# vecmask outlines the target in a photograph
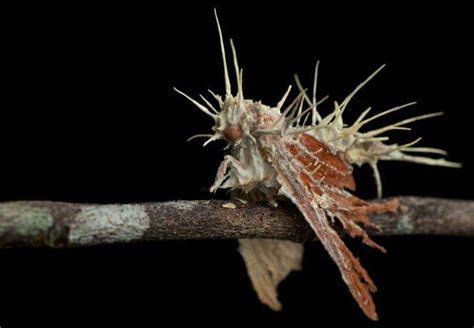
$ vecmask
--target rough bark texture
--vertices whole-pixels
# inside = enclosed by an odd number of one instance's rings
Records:
[[[231,206],[222,206],[229,202],[213,200],[198,200],[155,203],[112,205],[78,204],[44,201],[24,201],[0,203],[0,247],[23,246],[37,246],[66,247],[144,241],[187,239],[222,239],[237,238],[280,239],[298,241],[314,240],[314,234],[299,212],[291,204],[282,204],[277,208],[271,208],[263,204],[242,204],[235,201],[236,209]],[[371,216],[371,220],[380,226],[380,230],[371,230],[371,235],[419,235],[474,236],[474,201],[441,199],[418,197],[400,197],[400,209],[395,213],[376,215]]]

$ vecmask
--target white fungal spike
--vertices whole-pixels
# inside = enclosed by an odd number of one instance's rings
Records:
[[[322,119],[322,120],[319,125],[326,126],[328,126],[334,118],[340,111],[340,107],[339,107],[337,102],[335,100],[334,103],[334,111]]]
[[[393,160],[410,162],[434,166],[440,166],[454,168],[461,168],[462,164],[460,163],[448,161],[442,158],[436,159],[426,157],[418,156],[413,156],[407,155],[401,152],[394,154],[390,154],[390,156],[385,157],[381,157],[382,160]]]
[[[292,88],[292,87],[290,84],[287,90],[281,99],[277,104],[275,108],[276,108],[277,111],[281,111],[281,109],[287,98]]]
[[[370,107],[368,107],[365,111],[364,110],[353,124],[353,126],[356,126],[359,122],[363,120],[367,114],[371,111],[372,108]]]
[[[238,98],[240,102],[242,102],[244,98],[243,94],[242,85],[242,70],[239,69],[238,61],[235,47],[232,39],[230,39],[230,43],[233,56],[234,67],[235,71],[236,79],[238,90]]]
[[[304,101],[304,97],[302,97],[299,105],[298,108],[297,114],[295,119],[294,119],[296,122],[301,118],[302,114]]]
[[[316,123],[321,121],[322,119],[317,110],[317,100],[316,102],[317,86],[319,67],[320,62],[319,60],[316,62],[314,76],[313,88],[313,92],[312,103],[314,107],[313,106],[312,113],[312,125],[315,125]]]
[[[212,134],[197,134],[195,135],[194,135],[187,139],[187,143],[188,142],[197,138],[202,138],[206,137],[207,138],[215,136]]]
[[[214,9],[214,12],[219,34],[220,44],[221,50],[224,69],[225,88],[226,92],[226,97],[228,96],[232,96],[231,91],[231,86],[228,71],[226,58],[225,49],[222,32],[217,13],[217,9]]]
[[[219,104],[219,107],[222,107],[223,103],[222,98],[218,95],[216,95],[213,91],[208,89],[208,91]]]
[[[437,154],[441,155],[446,156],[448,155],[447,151],[441,149],[428,147],[410,147],[403,150],[404,152],[408,152],[427,153]]]
[[[216,114],[220,113],[219,112],[204,96],[200,95],[200,97],[212,111]]]
[[[416,104],[416,102],[411,102],[406,104],[391,108],[373,116],[367,119],[357,123],[357,125],[355,124],[352,126],[357,126],[357,130],[358,129],[364,125],[376,119],[391,113],[402,109]]]
[[[328,99],[329,99],[329,95],[327,95],[325,96],[315,104],[318,106],[321,105],[323,103]]]
[[[402,150],[411,146],[419,142],[422,138],[421,137],[409,143],[394,147],[395,148],[390,148],[382,151],[376,152],[371,152],[370,155],[375,157],[376,156],[384,155],[387,154],[392,153],[397,151]]]
[[[238,87],[239,88],[239,92],[240,98],[239,96],[241,103],[244,99],[243,92],[243,70],[241,67],[240,72],[240,83]]]
[[[360,137],[361,141],[362,139],[364,143],[371,142],[381,142],[388,141],[390,138],[386,136],[382,136],[384,137],[374,137],[368,138]]]
[[[377,194],[377,198],[382,198],[382,183],[380,175],[377,164],[377,161],[374,161],[369,163],[373,171],[375,181],[376,185]]]
[[[334,113],[335,113],[333,121],[330,123],[333,124],[338,128],[342,128],[344,124],[343,121],[342,115],[343,111],[341,107],[336,100],[335,102],[334,100],[334,109],[335,107]]]
[[[344,100],[341,104],[340,106],[341,110],[341,114],[342,114],[350,101],[357,93],[361,89],[374,77],[385,67],[385,64],[380,67],[374,72],[365,80],[356,87]]]
[[[215,120],[217,119],[217,115],[213,114],[204,106],[192,98],[176,88],[174,88],[174,90],[186,98],[190,101],[196,106],[203,112],[214,119]]]
[[[211,136],[212,137],[208,139],[203,145],[203,147],[207,146],[210,142],[221,139],[221,136],[219,134],[215,134]]]
[[[307,114],[303,121],[302,126],[306,126],[308,120],[311,115],[312,114],[308,113]]]
[[[325,96],[320,100],[315,103],[312,99],[311,100],[305,91],[304,93],[304,97],[306,101],[309,106],[314,106],[315,108],[313,112],[315,111],[316,122],[320,122],[322,119],[316,108],[321,104],[325,102],[329,97],[328,95]],[[302,85],[298,75],[294,73],[294,79],[297,86],[300,92],[304,91],[305,90]],[[317,80],[317,72],[315,72],[315,83]],[[314,99],[317,99],[315,98],[316,94],[314,94]],[[313,126],[316,123],[312,123]],[[313,84],[313,88],[314,90],[314,86]],[[314,115],[311,116],[314,117]]]
[[[376,136],[387,131],[396,129],[400,129],[400,126],[404,125],[409,124],[416,121],[427,119],[443,115],[443,112],[437,112],[435,113],[431,113],[413,117],[398,122],[387,126],[364,133],[363,135],[369,137]]]
[[[304,100],[304,99],[302,96],[298,110],[298,114],[292,119],[289,122],[289,124],[298,123],[299,119],[300,121],[302,117],[312,111],[314,107],[309,107],[303,111],[302,112],[302,107]],[[310,127],[314,128],[312,125]]]
[[[272,124],[272,128],[274,128],[278,126],[281,122],[288,119],[286,116],[290,111],[290,110],[294,109],[299,100],[304,96],[304,89],[293,101],[293,102],[289,104],[281,114],[279,118]],[[286,93],[284,97],[283,96],[282,102],[285,98],[286,100]],[[281,100],[279,103],[280,104]]]

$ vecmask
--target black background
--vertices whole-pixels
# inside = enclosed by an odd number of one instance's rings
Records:
[[[248,4],[240,2],[224,4],[209,2],[154,5],[21,5],[3,10],[1,120],[1,200],[48,200],[105,203],[114,203],[228,197],[224,191],[212,197],[207,191],[223,153],[223,144],[215,143],[203,149],[199,141],[185,143],[188,136],[209,131],[212,121],[171,90],[174,85],[196,97],[210,88],[223,93],[222,67],[212,9],[217,6],[225,36],[235,40],[244,74],[245,96],[275,105],[297,71],[308,86],[316,58],[321,60],[320,94],[330,94],[332,99],[340,99],[381,64],[388,63],[387,68],[355,98],[347,117],[351,119],[371,104],[375,112],[416,99],[419,105],[381,121],[379,125],[411,115],[443,110],[446,116],[413,124],[414,132],[392,133],[394,139],[402,143],[423,135],[423,144],[448,149],[452,160],[463,162],[465,168],[458,170],[403,163],[383,163],[381,167],[385,196],[412,195],[473,199],[472,122],[472,25],[467,8],[450,3],[450,7],[430,5],[418,8],[401,2],[351,6],[338,2]],[[365,318],[349,294],[335,266],[318,243],[308,245],[302,272],[295,273],[279,288],[285,311],[274,314],[256,300],[234,241],[186,241],[60,250],[36,249],[0,249],[0,327],[53,326],[161,326],[166,323],[223,326],[237,324],[377,326],[412,324],[431,326],[470,327],[474,324],[473,241],[465,238],[425,237],[377,238],[389,250],[387,255],[360,246],[358,241],[347,241],[374,279],[380,290],[375,296],[381,321],[374,323]],[[369,168],[357,169],[358,195],[369,198],[374,196],[374,187]]]

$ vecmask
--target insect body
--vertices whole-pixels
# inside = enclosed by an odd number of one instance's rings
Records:
[[[355,184],[352,174],[352,164],[361,165],[367,163],[373,168],[379,197],[382,191],[377,165],[379,160],[397,160],[451,167],[460,167],[457,163],[449,162],[442,158],[437,159],[411,155],[415,152],[445,155],[444,151],[433,148],[414,146],[419,140],[403,145],[382,143],[389,139],[381,134],[391,130],[400,129],[405,130],[408,123],[436,116],[441,113],[427,114],[410,118],[388,126],[361,133],[361,128],[371,121],[414,104],[408,103],[368,117],[370,108],[361,113],[357,120],[351,124],[343,122],[343,115],[354,95],[384,67],[379,68],[341,102],[334,102],[334,110],[324,117],[317,108],[326,99],[317,102],[316,91],[319,63],[316,64],[312,96],[308,95],[296,76],[299,95],[287,105],[287,99],[291,90],[291,85],[276,106],[272,107],[244,98],[242,83],[242,71],[239,67],[234,45],[231,41],[237,88],[236,96],[232,95],[221,28],[216,14],[224,66],[225,96],[221,97],[211,92],[218,105],[218,109],[203,97],[204,105],[176,89],[181,94],[214,120],[213,134],[196,135],[191,138],[207,137],[205,144],[220,139],[227,142],[229,151],[220,165],[211,191],[226,188],[255,200],[265,200],[274,205],[279,197],[286,197],[296,205],[339,268],[343,279],[364,313],[373,320],[378,319],[371,295],[377,288],[359,262],[345,245],[332,226],[336,219],[351,237],[361,237],[365,244],[386,251],[370,239],[363,227],[373,225],[369,220],[369,214],[396,210],[398,203],[396,199],[388,202],[367,202],[353,195]],[[276,286],[289,272],[300,268],[302,246],[288,241],[273,241],[241,240],[241,251],[254,286],[261,300],[277,311],[281,306],[276,298]]]

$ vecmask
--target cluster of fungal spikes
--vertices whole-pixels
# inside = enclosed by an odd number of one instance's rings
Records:
[[[382,196],[382,186],[377,164],[379,160],[394,160],[412,162],[421,164],[460,168],[461,164],[445,160],[444,158],[433,158],[422,156],[414,156],[409,153],[426,153],[446,156],[447,152],[438,148],[426,147],[413,147],[422,139],[420,138],[403,145],[393,144],[383,144],[390,138],[381,134],[394,130],[412,130],[407,125],[414,122],[439,116],[444,113],[437,112],[420,115],[401,120],[391,124],[368,131],[362,132],[361,128],[373,121],[387,115],[414,105],[416,102],[407,103],[386,110],[367,118],[372,107],[365,109],[351,125],[344,124],[343,114],[352,99],[360,89],[366,85],[371,79],[385,67],[384,64],[357,86],[340,104],[335,100],[334,105],[334,110],[323,118],[317,110],[316,91],[319,62],[317,61],[313,86],[313,96],[311,101],[304,89],[297,75],[295,75],[295,81],[300,91],[304,94],[304,98],[312,110],[312,123],[308,128],[305,123],[307,118],[303,121],[302,128],[319,140],[324,142],[336,150],[345,154],[345,159],[351,164],[361,165],[367,163],[372,167],[376,181],[378,198]]]
[[[284,106],[291,91],[290,85],[276,106],[272,107],[243,97],[243,71],[239,66],[233,41],[230,40],[236,79],[237,93],[233,97],[230,81],[223,38],[218,18],[215,11],[224,68],[225,96],[221,97],[209,90],[219,106],[214,106],[201,95],[204,105],[176,89],[174,89],[214,120],[213,134],[196,134],[187,140],[201,137],[207,138],[204,146],[217,139],[226,140],[229,151],[220,165],[211,192],[221,188],[228,188],[251,200],[265,200],[275,205],[278,196],[284,196],[295,204],[339,268],[342,276],[353,296],[365,314],[376,321],[377,316],[371,294],[376,288],[367,273],[346,246],[333,228],[334,218],[338,219],[350,236],[359,237],[368,245],[383,250],[383,248],[372,241],[361,225],[370,226],[369,214],[395,211],[398,205],[397,199],[387,202],[367,202],[349,193],[355,190],[355,184],[352,174],[352,164],[360,165],[367,163],[373,168],[379,198],[382,194],[382,186],[377,164],[380,160],[395,160],[450,167],[460,167],[460,164],[442,159],[413,155],[413,152],[446,156],[446,151],[434,148],[414,146],[421,139],[405,144],[385,144],[389,139],[384,133],[394,130],[410,130],[406,125],[421,120],[437,116],[442,113],[432,113],[411,117],[370,131],[361,131],[366,125],[384,116],[414,105],[413,102],[394,107],[369,117],[370,108],[364,110],[352,124],[344,123],[344,114],[353,98],[384,66],[380,67],[361,83],[341,102],[334,101],[334,109],[326,115],[321,114],[320,107],[328,97],[317,100],[317,90],[319,62],[316,63],[311,98],[296,75],[295,80],[299,93],[288,105]],[[240,248],[253,284],[262,302],[277,310],[282,307],[277,298],[276,286],[292,271],[301,267],[302,246],[288,241],[272,241],[240,240]]]
[[[224,99],[210,90],[207,90],[217,102],[218,108],[212,105],[204,96],[200,95],[205,105],[198,102],[179,90],[174,89],[189,100],[203,112],[215,120],[214,134],[197,134],[189,138],[188,141],[198,138],[208,138],[204,146],[215,140],[222,139],[229,140],[240,139],[240,133],[245,132],[248,137],[267,135],[278,135],[282,136],[306,133],[325,143],[337,152],[344,153],[347,161],[351,164],[361,165],[368,163],[374,171],[378,197],[382,197],[382,186],[377,164],[379,160],[392,160],[405,161],[423,164],[450,167],[461,167],[459,163],[448,161],[443,158],[433,158],[422,156],[414,156],[413,153],[423,153],[446,156],[447,152],[440,149],[428,147],[414,147],[422,138],[403,145],[393,144],[383,144],[390,139],[384,133],[395,130],[412,130],[407,125],[414,122],[442,115],[442,112],[429,113],[404,119],[395,123],[364,132],[360,130],[371,122],[384,116],[417,104],[414,102],[407,103],[384,111],[369,117],[370,107],[363,111],[355,121],[349,125],[344,123],[343,116],[352,98],[373,78],[383,69],[384,64],[362,82],[341,102],[334,101],[334,110],[324,117],[319,110],[319,106],[330,97],[326,96],[317,101],[317,92],[319,61],[315,64],[314,79],[311,98],[303,87],[299,77],[295,74],[295,82],[299,90],[299,94],[289,105],[282,109],[292,89],[291,84],[279,102],[272,110],[278,117],[271,125],[257,129],[242,131],[239,121],[245,113],[244,104],[253,101],[244,99],[243,88],[243,70],[239,67],[235,47],[231,38],[230,41],[236,78],[237,90],[236,96],[232,96],[229,74],[227,67],[223,38],[218,18],[216,13],[222,58],[224,65],[225,95]],[[237,127],[229,130],[222,122],[226,125]]]

